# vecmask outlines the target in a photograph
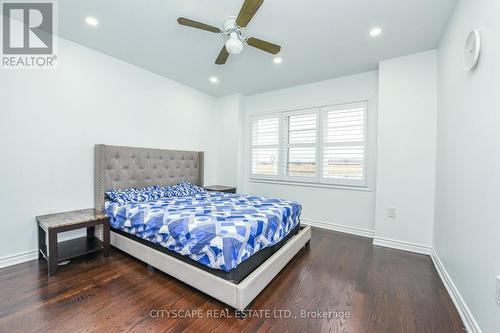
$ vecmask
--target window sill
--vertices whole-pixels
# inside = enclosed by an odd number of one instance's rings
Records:
[[[372,192],[371,188],[364,186],[343,185],[329,184],[306,182],[290,181],[280,180],[262,179],[256,178],[249,178],[248,182],[255,183],[272,184],[292,186],[323,188],[332,189],[353,191],[368,192]]]

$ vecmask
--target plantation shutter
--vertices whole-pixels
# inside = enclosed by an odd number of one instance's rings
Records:
[[[318,111],[308,112],[287,114],[285,120],[287,128],[284,150],[285,157],[284,174],[289,177],[306,177],[311,178],[317,176],[316,165],[317,143]]]
[[[366,160],[365,151],[366,141],[365,134],[367,106],[366,103],[354,103],[329,107],[322,110],[323,114],[322,166],[322,179],[328,181],[353,185],[359,185],[364,183],[365,179],[365,170]]]
[[[279,116],[269,116],[271,117],[257,118],[253,119],[252,124],[251,171],[252,175],[269,176],[278,176],[279,129]]]

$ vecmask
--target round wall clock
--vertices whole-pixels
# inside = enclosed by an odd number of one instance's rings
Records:
[[[478,62],[481,48],[481,38],[479,32],[473,29],[469,35],[466,42],[464,53],[464,62],[465,70],[468,72],[475,68]]]

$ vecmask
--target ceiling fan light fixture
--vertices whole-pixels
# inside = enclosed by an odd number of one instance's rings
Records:
[[[278,54],[281,50],[281,46],[264,40],[253,37],[248,37],[245,33],[245,29],[265,0],[245,0],[237,16],[231,16],[226,19],[220,28],[200,22],[183,17],[178,17],[177,22],[181,25],[210,32],[219,34],[225,37],[229,36],[215,60],[215,64],[222,65],[226,63],[230,54],[236,55],[241,53],[246,45],[274,55]]]
[[[243,47],[244,47],[243,43],[236,32],[231,32],[230,34],[230,38],[227,40],[225,45],[227,50],[230,54],[239,54],[243,51]]]

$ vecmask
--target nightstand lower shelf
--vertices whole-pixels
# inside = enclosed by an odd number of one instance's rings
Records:
[[[87,237],[82,237],[61,242],[58,243],[58,262],[71,259],[88,254],[95,252],[101,251],[103,248],[103,242],[96,237]]]

